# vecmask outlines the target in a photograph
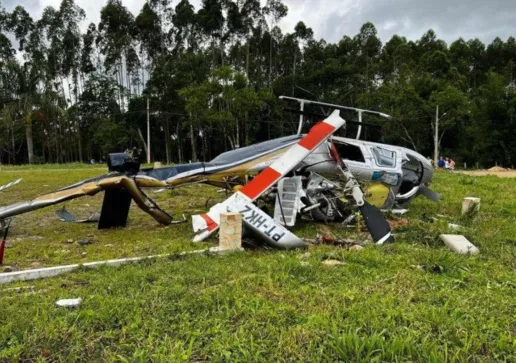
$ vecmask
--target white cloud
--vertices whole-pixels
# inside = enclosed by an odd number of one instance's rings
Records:
[[[290,10],[288,16],[279,23],[284,32],[291,32],[300,20],[313,29],[316,38],[323,38],[330,42],[337,42],[345,35],[354,36],[365,22],[370,21],[377,27],[380,38],[385,42],[394,34],[401,35],[413,40],[420,38],[428,29],[433,28],[439,37],[449,42],[461,37],[468,39],[477,37],[488,44],[498,35],[503,39],[516,34],[516,23],[513,18],[516,11],[516,0],[510,0],[391,0],[283,0]],[[46,6],[58,7],[61,0],[6,0],[3,5],[10,11],[17,5],[23,5],[35,18],[39,17]],[[84,30],[91,21],[98,24],[100,17],[100,10],[105,3],[93,0],[75,0],[86,11],[87,19],[81,26]],[[124,4],[136,16],[144,4],[144,0],[124,0]],[[198,7],[202,0],[191,0],[192,4]],[[173,7],[177,4],[179,0],[174,0]],[[263,5],[266,0],[261,0]]]

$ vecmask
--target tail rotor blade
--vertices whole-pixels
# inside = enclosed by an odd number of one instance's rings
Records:
[[[380,245],[394,240],[391,234],[391,230],[390,226],[383,215],[379,209],[365,201],[363,205],[359,207],[362,215],[365,221],[367,227],[375,243]]]

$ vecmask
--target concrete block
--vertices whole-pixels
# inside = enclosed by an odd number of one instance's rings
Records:
[[[475,246],[467,239],[462,235],[441,234],[440,237],[443,242],[453,251],[460,254],[479,254],[479,249]]]
[[[472,215],[479,211],[480,207],[480,198],[472,197],[468,197],[463,199],[462,208],[462,215],[468,214]]]
[[[242,215],[238,213],[222,213],[220,216],[219,246],[219,250],[228,250],[241,249],[242,241]]]

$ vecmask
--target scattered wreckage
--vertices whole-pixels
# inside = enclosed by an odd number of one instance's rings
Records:
[[[380,245],[391,239],[390,228],[380,210],[403,207],[420,194],[437,202],[440,196],[428,188],[433,175],[433,168],[426,158],[412,150],[402,147],[360,140],[363,114],[371,114],[386,118],[391,116],[378,112],[282,96],[285,101],[300,103],[300,110],[289,110],[300,114],[298,134],[278,138],[223,153],[211,161],[186,164],[160,168],[140,168],[139,156],[136,150],[110,154],[108,158],[109,173],[70,185],[55,192],[40,196],[31,201],[18,203],[0,208],[0,224],[6,226],[11,217],[80,197],[105,192],[100,215],[83,221],[98,221],[98,229],[126,226],[131,201],[161,224],[178,223],[143,192],[141,188],[173,188],[192,183],[202,183],[222,188],[233,193],[227,200],[214,206],[205,214],[192,216],[193,229],[197,234],[193,241],[200,241],[217,231],[221,213],[237,212],[242,214],[246,228],[253,231],[270,245],[280,248],[302,247],[305,243],[286,228],[294,226],[298,218],[305,216],[311,220],[325,222],[350,222],[359,210],[374,241]],[[358,125],[356,139],[334,135],[337,131],[345,129],[347,123],[340,115],[341,111],[358,112],[358,121],[348,121]],[[303,110],[305,105],[312,105],[321,109],[324,114],[316,116],[323,120],[314,125],[307,134],[300,133],[306,117],[315,116]],[[74,216],[62,209],[57,213],[63,220],[74,220]],[[259,206],[258,201],[274,207],[272,217]]]

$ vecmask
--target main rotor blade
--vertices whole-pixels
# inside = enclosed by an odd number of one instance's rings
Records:
[[[363,205],[359,207],[367,227],[373,239],[376,243],[380,245],[393,240],[390,226],[383,215],[379,209],[365,201]]]
[[[212,206],[209,212],[201,215],[192,215],[192,221],[194,232],[201,232],[194,237],[194,242],[200,241],[206,238],[213,233],[219,228],[220,220],[220,214],[235,209],[235,198],[247,198],[248,202],[253,202],[278,181],[294,169],[309,155],[320,145],[330,138],[337,130],[345,125],[345,120],[341,118],[337,109],[328,117],[311,128],[308,134],[292,146],[269,166],[263,170],[239,191],[234,194],[223,202]]]
[[[420,195],[422,195],[431,200],[435,202],[439,202],[441,198],[440,195],[426,186],[425,185],[421,185],[418,191]]]
[[[367,227],[374,241],[378,244],[383,244],[388,241],[392,241],[391,230],[390,226],[383,215],[378,208],[370,204],[365,200],[363,191],[360,185],[347,166],[339,154],[337,149],[332,141],[330,145],[330,153],[335,159],[347,181],[346,182],[346,187],[351,187],[353,190],[353,195],[356,201],[360,211],[365,221]]]
[[[302,111],[297,109],[284,108],[283,111],[291,113],[300,114],[301,114],[308,117],[313,117],[317,119],[323,119],[328,117],[320,113],[315,113],[306,111]],[[346,124],[351,124],[364,126],[382,128],[381,124],[372,123],[368,122],[362,122],[351,120],[346,120]]]

